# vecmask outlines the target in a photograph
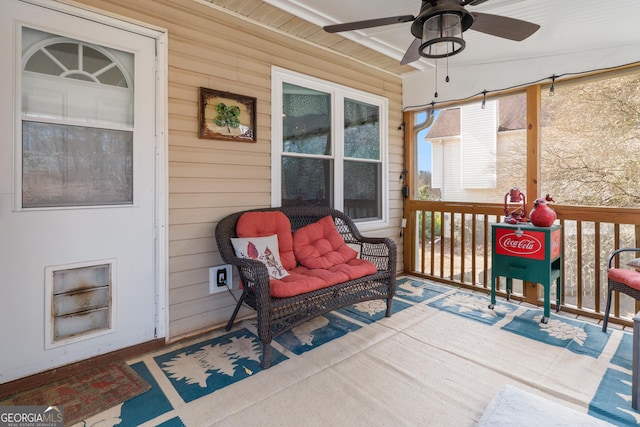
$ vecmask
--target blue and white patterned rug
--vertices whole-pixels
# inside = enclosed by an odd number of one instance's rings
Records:
[[[260,373],[261,344],[255,333],[255,323],[244,322],[233,330],[182,347],[144,358],[130,365],[153,386],[150,391],[94,417],[79,425],[100,425],[137,426],[144,423],[171,427],[184,425],[176,406],[183,406]],[[397,279],[397,293],[393,303],[393,314],[419,306],[425,309],[434,309],[519,335],[528,339],[564,349],[581,357],[602,358],[603,350],[614,332],[602,333],[599,326],[552,314],[547,325],[540,323],[541,309],[530,309],[505,301],[498,301],[494,309],[488,309],[489,296],[407,277]],[[277,337],[272,344],[272,366],[287,363],[289,359],[307,357],[306,353],[367,327],[383,319],[386,308],[385,302],[380,300],[353,305],[319,317]],[[640,426],[640,414],[631,408],[631,334],[615,331],[623,336],[589,405],[589,414],[617,425]]]

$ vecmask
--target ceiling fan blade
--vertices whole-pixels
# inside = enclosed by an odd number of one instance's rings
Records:
[[[421,43],[421,39],[415,38],[414,40],[405,53],[400,63],[403,65],[416,61],[420,58],[419,49]]]
[[[412,15],[401,15],[392,17],[373,19],[340,24],[329,25],[322,28],[327,32],[332,33],[355,30],[388,25],[393,24],[413,21],[416,18]]]
[[[483,33],[511,40],[516,41],[521,41],[527,38],[536,32],[540,27],[540,25],[517,19],[504,16],[482,13],[477,13],[473,12],[474,21],[470,29]]]

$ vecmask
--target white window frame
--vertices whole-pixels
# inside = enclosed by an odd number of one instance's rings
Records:
[[[379,190],[381,199],[381,218],[373,220],[357,220],[358,226],[361,230],[382,228],[389,226],[388,161],[389,144],[388,139],[388,99],[383,97],[358,90],[275,66],[272,69],[271,129],[272,133],[271,182],[272,207],[280,207],[282,198],[281,183],[281,170],[283,150],[283,122],[282,118],[283,104],[283,84],[287,83],[327,93],[331,95],[332,111],[332,157],[334,161],[334,207],[340,211],[344,210],[344,162],[352,159],[344,157],[344,100],[348,99],[367,103],[378,107],[380,112],[379,134],[380,148],[381,178],[381,186]]]

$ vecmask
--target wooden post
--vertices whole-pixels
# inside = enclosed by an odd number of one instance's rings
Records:
[[[415,126],[415,112],[411,111],[404,111],[404,147],[405,149],[403,179],[402,185],[407,185],[410,193],[415,190],[414,180],[416,159]],[[412,197],[406,198],[402,197],[403,209],[403,216],[407,219],[405,228],[400,230],[403,234],[404,253],[403,262],[405,272],[413,271],[414,267],[414,251],[416,242],[414,238],[415,230],[414,218],[406,218],[408,210],[407,205]],[[404,171],[408,171],[405,175]]]
[[[526,90],[527,140],[526,191],[528,204],[527,209],[531,210],[533,206],[533,201],[538,197],[539,193],[541,151],[540,148],[540,127],[541,93],[541,85],[528,86]],[[523,288],[524,297],[527,302],[537,306],[538,299],[538,288],[537,283],[525,282]]]

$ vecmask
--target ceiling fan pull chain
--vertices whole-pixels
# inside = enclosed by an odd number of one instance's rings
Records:
[[[447,73],[445,81],[447,83],[449,83],[450,80],[449,75],[449,70],[448,55],[446,58],[446,65]]]
[[[438,89],[437,91],[438,85],[438,62],[436,58],[435,63],[435,90],[434,97],[437,98],[438,96]]]

